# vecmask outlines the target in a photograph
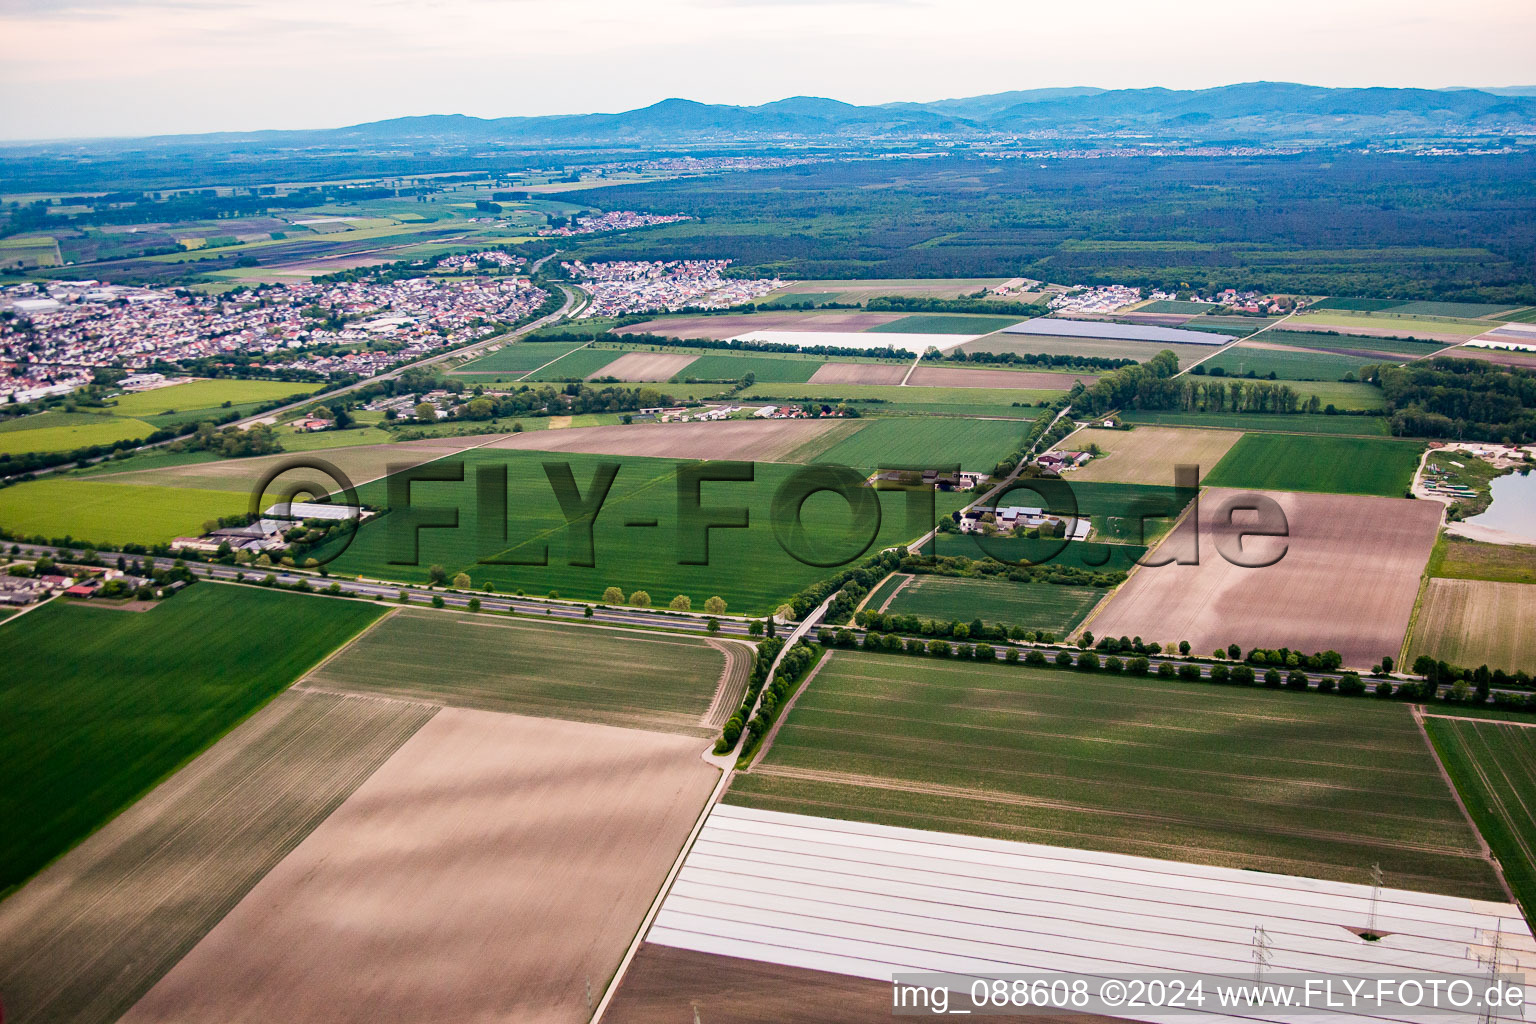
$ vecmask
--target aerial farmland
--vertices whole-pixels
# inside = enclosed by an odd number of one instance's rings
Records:
[[[338,6],[239,20],[216,5],[14,3],[0,13],[19,66],[0,125],[0,1018],[7,1024],[847,1024],[968,1016],[1078,1024],[1521,1024],[1536,998],[1536,282],[1536,87],[1475,87],[1527,64],[1536,17],[1523,8],[1400,11],[1378,0],[1297,12],[1059,9],[1019,5],[714,5],[707,15],[601,1],[582,9],[445,2],[431,13]],[[1124,87],[1218,68],[1243,60],[1245,84],[1193,89]],[[1293,81],[1336,65],[1363,89]],[[261,54],[264,89],[243,87],[252,54]]]

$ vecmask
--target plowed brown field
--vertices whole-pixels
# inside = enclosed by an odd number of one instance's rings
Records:
[[[1263,492],[1283,508],[1290,528],[1284,556],[1273,565],[1253,569],[1234,565],[1217,551],[1217,537],[1233,538],[1252,517],[1239,514],[1235,525],[1216,522],[1225,499],[1248,492],[1211,488],[1200,497],[1199,565],[1142,566],[1086,626],[1097,635],[1137,635],[1161,642],[1189,640],[1199,654],[1230,644],[1339,651],[1346,666],[1368,668],[1385,655],[1398,656],[1415,602],[1420,577],[1436,537],[1440,511],[1438,503],[1382,497]],[[1151,561],[1187,546],[1187,523],[1147,556]],[[1260,556],[1277,551],[1278,539],[1250,538],[1242,543],[1246,554]]]
[[[719,770],[702,762],[696,738],[447,708],[439,713],[266,877],[122,1019],[130,1023],[264,1021],[376,1024],[381,1021],[584,1022],[616,968],[718,779]]]
[[[630,352],[623,355],[589,375],[587,379],[616,378],[622,381],[644,382],[667,381],[697,359],[697,355],[685,353],[645,352]]]

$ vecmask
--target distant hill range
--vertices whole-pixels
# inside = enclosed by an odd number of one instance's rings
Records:
[[[1536,130],[1536,87],[1431,89],[1374,88],[1336,89],[1286,83],[1256,82],[1199,90],[1062,88],[1027,90],[931,102],[860,106],[825,98],[798,96],[756,106],[733,106],[674,99],[620,113],[484,119],[456,114],[397,118],[334,129],[225,133],[132,140],[135,147],[220,144],[282,148],[469,146],[621,146],[662,147],[741,143],[899,142],[929,140],[984,141],[1017,138],[1146,141],[1199,141],[1264,144],[1294,141],[1328,144],[1529,133]],[[97,143],[121,148],[126,140]]]

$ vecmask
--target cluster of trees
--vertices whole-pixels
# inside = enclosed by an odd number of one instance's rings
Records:
[[[1219,380],[1201,379],[1194,374],[1175,378],[1178,369],[1177,358],[1171,351],[1164,350],[1143,365],[1126,367],[1101,376],[1092,386],[1073,392],[1073,405],[1095,416],[1114,408],[1156,409],[1204,412],[1291,413],[1325,411],[1316,395],[1304,399],[1291,385],[1264,381],[1227,379]]]
[[[1338,652],[1331,650],[1306,654],[1300,651],[1283,647],[1276,649],[1250,649],[1244,660],[1255,665],[1270,665],[1330,672],[1335,671],[1342,665],[1342,657]],[[1217,657],[1225,656],[1236,661],[1242,651],[1237,644],[1230,644],[1224,652],[1216,652]],[[1386,670],[1390,671],[1391,661],[1389,657]]]
[[[1037,417],[1026,431],[1021,443],[1006,457],[994,466],[992,476],[996,479],[1000,479],[1012,473],[1021,462],[1025,462],[1042,448],[1048,448],[1077,428],[1076,424],[1068,417],[1056,418],[1062,409],[1073,400],[1072,396],[1082,394],[1082,388],[1079,382],[1069,393],[1051,401]]]
[[[535,387],[524,385],[514,392],[498,396],[483,395],[473,398],[452,414],[449,419],[482,420],[524,415],[533,417],[603,412],[622,412],[675,404],[674,397],[651,388],[633,388],[614,386],[593,387],[573,382],[562,387],[546,385]]]
[[[245,430],[230,425],[219,431],[213,423],[204,422],[198,424],[192,433],[170,444],[167,450],[172,452],[197,451],[211,452],[222,457],[240,457],[272,454],[283,450],[277,435],[269,425],[259,424]]]
[[[1421,654],[1415,660],[1412,666],[1413,673],[1422,676],[1425,684],[1430,687],[1449,686],[1452,692],[1461,695],[1456,698],[1462,702],[1483,703],[1489,699],[1491,688],[1506,689],[1532,690],[1532,675],[1523,670],[1510,673],[1502,669],[1491,669],[1485,664],[1475,668],[1464,668]]]
[[[810,584],[791,597],[785,606],[792,612],[794,618],[801,618],[819,605],[830,596],[850,583],[855,583],[866,592],[897,567],[908,554],[906,547],[902,546],[877,553],[857,567],[845,568],[829,578]]]
[[[1381,386],[1391,415],[1391,430],[1396,435],[1523,444],[1536,441],[1536,372],[1527,369],[1501,366],[1474,359],[1441,357],[1400,367],[1386,364],[1361,367],[1360,378]]]
[[[931,351],[923,357],[929,360],[996,365],[1016,365],[1035,366],[1056,369],[1079,369],[1097,371],[1113,370],[1138,364],[1134,359],[1064,354],[1004,352],[968,352],[957,348],[945,353]]]

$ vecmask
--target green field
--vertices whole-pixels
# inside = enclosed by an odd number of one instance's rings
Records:
[[[1360,311],[1366,312],[1390,309],[1401,304],[1398,300],[1390,299],[1357,298],[1343,297],[1329,297],[1311,304],[1309,308],[1317,310]]]
[[[702,639],[608,628],[557,624],[523,618],[443,613],[406,609],[388,617],[306,679],[304,685],[328,690],[383,695],[454,706],[704,735],[712,732],[701,724],[726,664],[721,652]],[[739,660],[739,676],[745,680],[748,665]]]
[[[1423,334],[1462,335],[1471,337],[1490,329],[1490,324],[1459,319],[1416,316],[1389,311],[1368,312],[1364,311],[1321,310],[1316,313],[1298,314],[1297,322],[1349,329],[1374,329]]]
[[[1518,309],[1518,305],[1507,303],[1500,304],[1436,301],[1411,301],[1390,307],[1389,312],[1400,314],[1460,318],[1472,318],[1493,317],[1498,318],[1494,315]]]
[[[795,531],[793,522],[774,522],[774,495],[790,476],[805,473],[805,467],[772,463],[756,463],[754,481],[704,483],[702,504],[749,509],[749,526],[708,532],[708,564],[684,564],[699,530],[679,527],[677,462],[661,459],[562,454],[557,461],[570,466],[580,493],[587,496],[598,463],[617,463],[621,466],[593,529],[593,566],[572,565],[571,537],[542,465],[551,457],[539,452],[475,450],[433,464],[441,468],[464,463],[465,481],[414,484],[411,498],[417,507],[457,508],[459,527],[419,530],[419,554],[411,552],[409,519],[395,510],[364,525],[346,553],[329,567],[334,571],[417,581],[426,579],[431,564],[468,573],[476,587],[490,580],[501,593],[521,589],[534,595],[557,591],[561,597],[597,601],[608,586],[645,591],[661,606],[677,594],[688,594],[697,609],[712,594],[724,597],[732,613],[761,615],[807,584],[833,574],[834,568],[806,564],[785,552],[776,535]],[[854,519],[846,501],[832,493],[817,494],[802,509],[803,536],[789,536],[791,547],[813,561],[861,560],[880,548],[915,539],[928,527],[909,521],[906,493],[860,490],[883,509],[879,523]],[[506,465],[509,489],[505,541],[489,516],[483,536],[475,480],[479,467]],[[385,480],[358,488],[362,501],[381,507],[389,505]],[[964,495],[941,493],[936,500],[940,515],[964,504]],[[541,560],[547,543],[547,565],[509,563]],[[392,565],[392,557],[416,563]]]
[[[624,353],[608,348],[587,347],[575,350],[568,353],[536,373],[528,375],[527,381],[550,381],[580,379],[598,371],[620,357]]]
[[[964,343],[958,351],[1027,354],[1032,353],[1135,360],[1142,363],[1165,349],[1173,351],[1179,360],[1180,366],[1187,366],[1211,354],[1217,346],[1190,344],[1162,344],[1122,339],[1094,339],[999,333]]]
[[[1011,408],[1014,402],[1041,405],[1061,397],[1061,390],[895,386],[891,385],[797,384],[791,383],[758,383],[737,397],[744,400],[842,402],[875,401],[918,406],[941,404],[957,409],[982,409]]]
[[[79,448],[147,438],[156,428],[150,424],[137,419],[107,415],[74,414],[46,412],[8,422],[0,432],[0,454],[17,455],[32,452],[69,452]],[[36,426],[25,426],[35,420]]]
[[[885,602],[906,579],[905,575],[892,573],[869,593],[864,605],[869,610],[879,611]]]
[[[1427,356],[1446,347],[1446,342],[1329,333],[1314,331],[1292,331],[1277,329],[1264,332],[1260,339],[1266,342],[1315,350],[1347,350],[1382,354],[1375,362],[1397,362]]]
[[[1228,376],[1239,377],[1252,372],[1262,379],[1272,373],[1280,380],[1301,382],[1338,381],[1347,373],[1353,374],[1362,366],[1383,362],[1382,358],[1364,357],[1312,351],[1300,352],[1255,348],[1240,344],[1229,348],[1200,365],[1206,372],[1221,368]],[[1317,390],[1309,385],[1297,384],[1294,388],[1305,395]],[[1267,332],[1262,338],[1269,340]]]
[[[250,495],[240,492],[108,482],[98,479],[47,477],[38,480],[0,488],[0,525],[17,535],[53,537],[67,536],[97,544],[152,543],[168,542],[175,537],[201,533],[206,520],[247,512]]]
[[[1517,725],[1427,717],[1424,724],[1444,765],[1451,776],[1476,825],[1491,848],[1528,919],[1536,917],[1536,731]]]
[[[1432,577],[1536,584],[1536,546],[1495,544],[1473,541],[1442,532],[1428,562],[1427,574]]]
[[[1338,437],[1273,434],[1245,434],[1203,481],[1209,486],[1267,490],[1323,492],[1401,497],[1405,494],[1418,463],[1423,446],[1417,442]]]
[[[1044,583],[1021,583],[1005,580],[918,575],[899,592],[887,611],[943,621],[971,622],[978,619],[988,624],[1020,627],[1029,630],[1048,630],[1062,637],[1076,627],[1107,592],[1102,589]]]
[[[1293,389],[1305,400],[1315,395],[1324,409],[1331,404],[1336,410],[1347,412],[1364,412],[1381,411],[1385,409],[1385,399],[1382,391],[1373,385],[1362,383],[1324,381],[1294,382]]]
[[[373,605],[200,583],[144,613],[56,601],[0,626],[0,656],[9,667],[0,685],[0,819],[7,840],[0,854],[0,891],[16,885],[107,820],[373,620],[381,611]]]
[[[256,403],[310,394],[320,389],[321,384],[266,380],[206,379],[169,387],[123,395],[113,400],[112,410],[116,415],[134,417],[216,409],[227,402],[233,405]]]
[[[1119,417],[1127,423],[1231,429],[1247,431],[1272,431],[1323,434],[1356,434],[1387,437],[1391,434],[1388,419],[1382,416],[1303,414],[1237,414],[1222,412],[1194,412],[1151,410],[1128,410]]]
[[[779,356],[763,354],[733,354],[706,352],[680,372],[679,377],[703,380],[740,380],[748,373],[754,373],[756,380],[767,383],[802,383],[809,380],[827,360],[823,358]]]
[[[478,376],[520,376],[583,346],[583,342],[538,343],[521,342],[505,345],[499,349],[464,364],[451,371],[453,375]]]
[[[11,432],[58,428],[97,424],[108,414],[85,412],[69,412],[57,410],[50,410],[42,412],[7,418],[0,421],[0,434]]]
[[[726,801],[769,809],[1354,882],[1367,881],[1371,863],[1380,861],[1392,887],[1496,899],[1501,891],[1406,708],[1378,702],[1003,665],[837,651],[803,691],[758,767],[733,779]]]
[[[993,333],[1021,322],[1024,318],[1013,316],[946,314],[914,314],[894,321],[869,328],[866,333],[897,333],[983,335]]]
[[[1037,564],[1080,569],[1129,570],[1148,548],[1142,545],[1083,542],[1069,542],[1009,537],[982,537],[976,534],[939,534],[935,553],[940,556],[979,559],[990,557],[1007,562],[1031,565]]]
[[[1183,300],[1154,300],[1136,308],[1135,312],[1150,313],[1183,314],[1204,314],[1215,308],[1216,304]]]
[[[1196,491],[1163,485],[1118,483],[1072,480],[1069,475],[1066,481],[1070,486],[1075,508],[1068,504],[1048,507],[1048,511],[1086,516],[1092,520],[1094,540],[1110,542],[1148,543],[1167,532],[1179,514],[1195,496]],[[1029,490],[1017,489],[1004,498],[1001,504],[1038,505],[1038,496]]]
[[[1016,422],[974,419],[886,417],[872,419],[850,437],[837,443],[816,457],[813,461],[870,469],[883,465],[940,466],[960,464],[963,469],[988,472],[1023,441],[1023,426]]]

